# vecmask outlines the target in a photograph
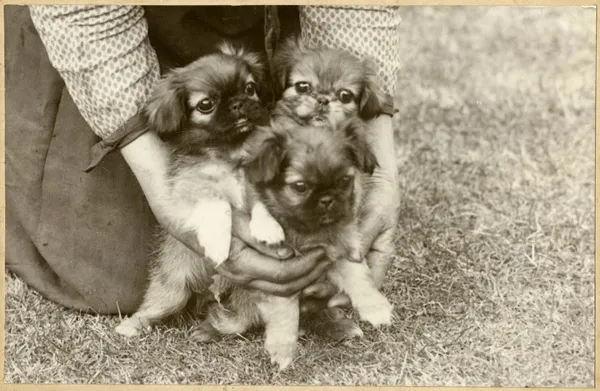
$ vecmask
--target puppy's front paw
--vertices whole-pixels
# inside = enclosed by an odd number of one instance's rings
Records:
[[[260,215],[254,215],[249,223],[249,227],[252,237],[260,243],[264,243],[268,245],[276,245],[281,243],[285,240],[285,235],[283,229],[279,223],[270,216]]]
[[[271,360],[271,364],[278,364],[280,372],[284,370],[292,363],[296,349],[296,340],[288,338],[283,339],[275,338],[268,338],[265,342],[265,349],[269,355]]]
[[[187,226],[191,227],[195,230],[197,239],[199,243],[204,249],[204,255],[218,265],[226,260],[229,256],[231,240],[232,216],[231,208],[229,204],[222,200],[214,200],[208,201],[204,200],[196,205],[193,212],[188,219]]]
[[[210,227],[206,226],[197,231],[197,238],[200,244],[204,249],[204,255],[213,262],[218,265],[228,259],[230,250],[231,240],[230,232],[222,232],[221,236],[217,236],[212,232],[208,232]]]
[[[375,327],[392,325],[392,305],[379,291],[377,295],[372,295],[366,303],[357,308],[359,314],[361,319],[370,323]]]
[[[147,321],[134,315],[132,317],[124,319],[119,325],[114,328],[117,333],[127,337],[131,337],[139,335],[145,330],[149,331],[151,328]]]

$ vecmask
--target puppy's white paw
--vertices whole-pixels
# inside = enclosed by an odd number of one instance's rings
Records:
[[[252,237],[260,243],[265,243],[268,245],[272,245],[279,244],[284,241],[285,237],[284,231],[280,224],[273,219],[262,216],[252,218],[249,224],[249,227]]]
[[[231,240],[231,232],[221,233],[220,237],[211,232],[208,226],[205,226],[197,231],[197,238],[200,244],[204,249],[204,255],[218,265],[228,259],[230,250]]]
[[[392,325],[392,304],[381,294],[371,296],[369,301],[357,308],[359,314],[361,319],[370,323],[375,327]]]
[[[257,203],[253,208],[251,214],[251,219],[249,225],[250,232],[253,238],[257,240],[260,243],[265,243],[268,245],[274,245],[279,244],[284,241],[285,237],[284,231],[280,224],[273,218],[262,203]]]
[[[139,335],[145,330],[150,330],[151,328],[147,321],[134,315],[132,317],[124,319],[119,325],[114,328],[117,333],[127,337],[131,337]]]
[[[278,364],[280,372],[284,370],[292,363],[296,349],[296,339],[282,339],[268,338],[265,342],[265,349],[269,355],[271,360],[271,364]]]
[[[195,230],[197,239],[199,243],[204,249],[204,255],[218,265],[226,260],[229,256],[231,240],[232,218],[231,206],[225,200],[203,200],[195,206],[193,213],[188,218],[187,225]]]

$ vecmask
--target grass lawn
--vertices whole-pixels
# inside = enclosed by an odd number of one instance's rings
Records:
[[[262,336],[257,333],[207,346],[192,344],[185,338],[191,324],[184,319],[158,327],[140,339],[126,340],[112,333],[119,317],[94,316],[67,311],[45,300],[9,273],[6,279],[5,382],[266,384],[351,385],[441,385],[593,387],[594,305],[594,136],[595,10],[582,8],[422,7],[403,9],[402,41],[399,51],[403,64],[397,98],[397,150],[402,208],[394,262],[383,290],[396,306],[397,322],[387,330],[378,331],[366,326],[364,338],[336,344],[310,335],[302,339],[298,358],[289,372],[274,373],[262,348]]]

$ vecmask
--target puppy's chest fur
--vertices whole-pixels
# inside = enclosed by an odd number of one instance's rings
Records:
[[[169,170],[171,196],[179,201],[194,203],[201,197],[223,199],[239,210],[245,210],[247,206],[247,189],[244,171],[241,167],[241,161],[243,157],[244,151],[240,146],[226,150],[214,148],[206,148],[193,155],[188,154],[172,153]]]

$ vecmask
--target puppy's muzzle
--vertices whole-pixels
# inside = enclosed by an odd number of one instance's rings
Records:
[[[327,97],[321,96],[317,98],[317,102],[318,102],[320,106],[327,106],[329,103],[329,99]]]
[[[228,107],[230,111],[234,118],[238,119],[245,118],[254,121],[261,119],[267,116],[268,113],[262,105],[257,101],[249,98],[245,95],[239,95],[229,99],[228,103],[229,105]]]
[[[246,118],[247,116],[247,111],[248,107],[247,101],[248,99],[244,97],[235,97],[230,100],[229,108],[231,113],[237,118]]]
[[[325,211],[329,210],[333,206],[334,202],[333,198],[330,196],[323,196],[323,197],[319,199],[318,203],[320,208]]]
[[[241,113],[243,105],[243,101],[237,100],[230,104],[230,111],[238,115]]]

